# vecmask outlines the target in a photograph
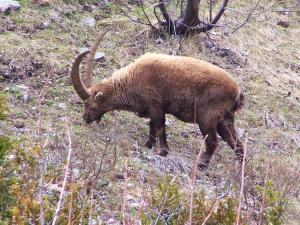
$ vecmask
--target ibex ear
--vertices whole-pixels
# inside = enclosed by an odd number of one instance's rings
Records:
[[[95,96],[95,100],[99,101],[103,99],[104,95],[102,92],[98,92]]]

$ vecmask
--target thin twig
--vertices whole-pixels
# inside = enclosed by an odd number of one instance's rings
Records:
[[[213,207],[212,205],[211,209],[205,219],[201,225],[205,225],[211,216],[213,211],[219,200],[220,199],[216,199],[214,202]]]
[[[212,0],[209,0],[209,23],[213,22],[212,21]]]
[[[246,134],[246,137],[244,147],[244,151],[242,165],[241,183],[241,185],[239,199],[239,203],[237,213],[236,223],[234,224],[239,225],[240,223],[240,218],[241,210],[242,200],[244,189],[245,172],[245,161],[247,150],[248,134]]]
[[[73,207],[73,195],[74,189],[73,191],[73,187],[71,184],[71,194],[70,194],[71,196],[69,206],[68,221],[68,225],[71,225],[72,223],[72,215],[73,211],[72,213]]]
[[[253,16],[259,15],[272,9],[280,0],[276,0],[275,2],[270,5],[270,6],[263,10],[256,13],[253,12],[252,15]],[[227,7],[226,8],[226,9],[231,11],[236,12],[240,14],[244,14],[247,15],[250,13],[248,12],[243,12],[233,8]],[[276,9],[275,12],[277,12]]]
[[[264,190],[262,198],[262,207],[259,213],[259,221],[258,225],[261,225],[262,223],[263,217],[263,213],[265,206],[266,196],[265,198],[267,185],[268,180],[270,164],[271,159],[271,155],[270,151],[269,153],[267,165],[266,174],[264,184]],[[273,131],[272,135],[271,152],[273,151],[274,141],[274,131]]]
[[[60,194],[59,201],[58,201],[56,209],[53,220],[52,225],[55,225],[59,217],[59,215],[65,192],[65,190],[67,183],[69,175],[69,171],[71,159],[72,149],[72,142],[70,128],[66,117],[66,130],[68,139],[69,147],[68,151],[67,162],[65,170],[65,175],[64,177],[62,189]]]
[[[140,6],[144,14],[146,19],[151,27],[152,28],[157,31],[159,30],[151,23],[151,22],[146,12],[145,11],[144,6],[142,1],[140,0],[139,3]]]
[[[172,33],[174,32],[176,37],[176,31],[175,24],[168,13],[165,6],[164,0],[159,0],[158,6],[166,22],[168,29],[168,33]]]
[[[163,24],[163,23],[159,18],[157,14],[156,8],[157,9],[161,3],[157,3],[153,5],[153,12],[159,24]]]
[[[239,29],[249,22],[249,20],[250,20],[253,13],[256,9],[261,1],[262,0],[258,0],[255,6],[254,7],[249,13],[245,21],[237,27],[232,31],[232,35],[234,33]]]
[[[198,154],[195,161],[194,162],[192,173],[192,177],[191,192],[190,201],[189,218],[189,224],[192,225],[193,210],[194,200],[195,183],[197,170],[198,166],[198,164],[203,147],[204,147],[205,141],[207,139],[207,135],[206,135],[203,142]]]
[[[159,212],[155,221],[154,224],[155,225],[157,224],[159,220],[163,210],[167,201],[168,197],[169,189],[171,184],[175,181],[178,176],[178,173],[171,181],[168,185],[164,194],[164,197],[162,203],[160,207]]]
[[[128,185],[128,160],[125,161],[124,172],[124,180],[125,182],[124,187],[123,198],[122,207],[123,223],[125,225],[129,224],[128,223],[127,219],[126,206],[127,189]]]
[[[43,198],[45,185],[44,186],[45,174],[45,165],[46,167],[45,153],[44,151],[48,143],[48,137],[46,140],[43,145],[41,142],[42,142],[41,138],[42,122],[42,109],[41,111],[42,105],[42,101],[47,91],[48,86],[50,78],[50,76],[47,77],[47,78],[44,86],[38,97],[38,127],[37,134],[38,132],[38,137],[40,137],[40,146],[41,150],[40,157],[40,166],[39,164],[40,169],[39,190],[40,212],[40,221],[41,225],[45,225],[46,223],[45,219],[44,204],[44,196]],[[52,75],[52,71],[50,68],[50,73],[48,74]]]
[[[93,224],[92,222],[92,218],[94,203],[94,189],[92,186],[91,190],[90,203],[89,217],[88,221],[88,225],[92,225]]]

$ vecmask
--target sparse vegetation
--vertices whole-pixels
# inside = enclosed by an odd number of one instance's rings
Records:
[[[300,89],[299,40],[300,33],[299,16],[290,7],[297,5],[295,0],[275,1],[261,0],[247,22],[232,34],[234,30],[242,24],[258,1],[231,1],[217,27],[210,32],[196,34],[182,38],[171,36],[151,30],[147,25],[134,23],[120,12],[116,1],[54,1],[50,6],[42,7],[30,1],[22,0],[20,11],[12,11],[7,15],[0,14],[0,214],[0,224],[41,224],[41,205],[43,205],[45,224],[52,223],[62,187],[69,143],[66,128],[66,117],[69,122],[72,145],[72,154],[69,175],[57,224],[119,224],[164,224],[165,220],[172,224],[187,224],[189,220],[191,185],[191,170],[196,153],[203,141],[200,131],[193,125],[180,122],[173,117],[167,117],[167,130],[171,155],[166,158],[156,156],[157,147],[150,151],[142,146],[147,136],[147,121],[127,112],[116,112],[106,115],[99,125],[86,126],[82,119],[82,105],[71,85],[69,74],[70,65],[82,47],[88,47],[99,31],[108,25],[111,29],[98,50],[105,53],[94,69],[95,80],[100,80],[110,75],[114,70],[127,65],[145,52],[153,52],[189,56],[206,60],[229,71],[242,87],[246,97],[246,106],[236,119],[242,141],[248,135],[245,181],[241,212],[238,212],[240,185],[240,169],[227,145],[221,143],[206,172],[198,172],[195,184],[193,222],[200,225],[207,218],[207,224],[235,224],[237,213],[241,215],[240,224],[298,224],[300,212],[299,188],[300,178],[299,164],[300,140]],[[136,1],[122,2],[122,9],[135,19],[145,19]],[[151,22],[156,21],[151,3],[144,1],[144,8]],[[168,6],[169,13],[178,15],[179,9],[174,2]],[[86,17],[95,18],[95,25],[91,27],[83,24]],[[287,28],[277,24],[280,20],[289,22]],[[44,181],[41,183],[41,168],[44,168]],[[200,18],[206,8],[200,8]],[[43,204],[39,197],[41,187]]]

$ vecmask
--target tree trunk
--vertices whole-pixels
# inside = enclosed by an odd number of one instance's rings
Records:
[[[164,0],[158,0],[157,8],[158,6],[163,16],[165,21],[160,23],[162,25],[166,28],[169,34],[185,34],[187,31],[192,32],[206,32],[214,28],[217,23],[223,14],[228,4],[229,0],[223,0],[221,7],[215,16],[212,19],[211,11],[212,3],[210,0],[210,18],[208,22],[200,21],[198,14],[199,12],[200,4],[201,0],[187,0],[187,3],[185,9],[180,18],[176,20],[172,20],[166,9],[165,5]]]
[[[179,19],[176,24],[176,31],[179,33],[185,33],[187,29],[188,29],[197,25],[200,21],[198,15],[199,10],[200,0],[188,0],[183,14],[183,18]]]

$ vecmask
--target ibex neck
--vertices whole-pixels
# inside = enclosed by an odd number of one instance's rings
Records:
[[[124,68],[118,71],[111,77],[112,85],[113,96],[112,103],[114,107],[115,110],[126,110],[134,112],[138,112],[141,111],[141,105],[138,101],[136,97],[136,91],[133,82],[133,77],[129,74],[128,73],[128,68]]]

